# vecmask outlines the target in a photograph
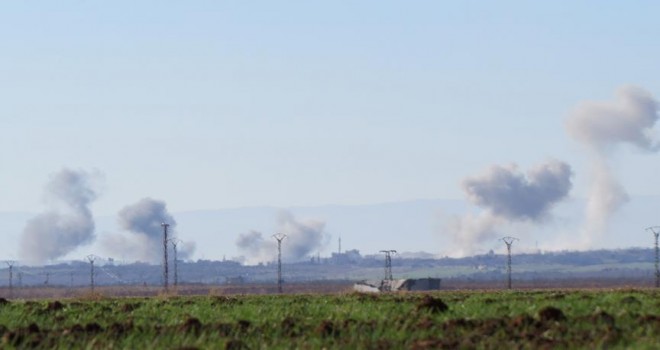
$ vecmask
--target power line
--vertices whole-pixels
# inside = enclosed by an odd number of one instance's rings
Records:
[[[507,236],[500,239],[502,241],[506,244],[507,248],[507,273],[508,277],[507,282],[507,287],[508,289],[512,289],[511,266],[512,261],[511,256],[511,247],[514,241],[516,241],[520,239],[513,237]]]
[[[395,250],[381,250],[380,252],[385,254],[385,276],[384,281],[385,283],[383,285],[387,291],[390,291],[393,278],[392,271],[392,263],[391,258],[392,254],[396,254],[398,252]]]
[[[6,261],[6,263],[8,265],[9,279],[9,297],[12,298],[13,298],[13,266],[14,266],[16,262],[12,260]]]
[[[282,276],[281,255],[281,244],[283,240],[287,237],[287,235],[282,233],[276,233],[276,234],[272,236],[272,237],[276,239],[278,244],[278,281],[277,279],[278,287],[278,293],[282,294]]]
[[[119,276],[108,271],[102,266],[98,266],[99,269],[108,276],[113,279],[121,283],[122,284],[127,284],[127,281],[119,277]]]
[[[94,275],[95,274],[94,267],[94,263],[97,257],[95,255],[91,254],[87,256],[88,261],[90,262],[90,285],[91,293],[94,293],[95,286]]]
[[[172,238],[169,240],[173,247],[173,255],[174,261],[173,259],[174,267],[174,287],[176,288],[178,285],[178,262],[177,245],[181,243],[182,243],[182,241],[176,238]]]
[[[164,251],[163,249],[164,254],[163,263],[163,287],[166,292],[168,289],[168,246],[167,248],[168,240],[168,230],[169,224],[163,222],[161,225],[163,228],[163,245]]]
[[[660,230],[660,226],[654,226],[646,228],[646,230],[652,232],[654,236],[655,240],[655,273],[656,279],[655,284],[656,288],[660,288],[660,255],[659,242]]]
[[[41,278],[39,277],[45,274],[41,273],[31,273],[27,271],[21,270],[23,269],[18,268],[17,276],[18,288],[22,288],[23,286],[23,277],[24,275],[31,276],[35,279]],[[43,284],[47,284],[47,281],[46,283]]]
[[[391,255],[397,253],[397,251],[395,250],[381,250],[380,252],[385,254],[385,280],[393,280],[392,270]]]

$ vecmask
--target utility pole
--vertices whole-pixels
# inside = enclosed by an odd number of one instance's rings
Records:
[[[272,236],[277,240],[278,246],[278,282],[277,280],[278,286],[278,293],[282,294],[282,276],[281,255],[281,244],[283,240],[287,237],[287,235],[282,233],[278,233]]]
[[[87,258],[90,263],[90,283],[91,293],[94,293],[95,286],[94,275],[94,264],[96,257],[95,255],[88,255]]]
[[[393,280],[392,269],[391,255],[398,252],[395,250],[381,250],[380,252],[385,254],[385,280]]]
[[[13,266],[15,265],[15,261],[9,260],[11,261],[6,261],[7,266],[8,264],[9,280],[9,298],[13,298]]]
[[[660,288],[660,255],[659,242],[660,230],[660,226],[653,226],[648,228],[645,230],[652,232],[654,236],[655,240],[655,277],[656,275],[655,284],[655,288]]]
[[[170,225],[166,223],[160,223],[163,228],[163,246],[164,250],[163,269],[163,287],[166,292],[168,289],[168,249],[167,245],[168,241],[168,228]]]
[[[339,237],[338,240],[338,253],[340,256],[342,252],[341,243],[341,237]]]
[[[508,236],[500,239],[502,241],[506,244],[507,248],[507,257],[508,255],[507,264],[507,276],[508,274],[507,287],[508,289],[512,289],[512,280],[511,276],[512,272],[511,265],[512,261],[511,254],[511,247],[514,241],[518,240],[517,238]]]
[[[385,254],[385,276],[383,285],[387,291],[391,291],[391,286],[393,278],[392,271],[392,266],[391,255],[397,253],[397,251],[395,250],[381,250],[380,252]]]
[[[174,280],[173,282],[175,289],[178,285],[178,265],[177,244],[182,243],[182,241],[176,238],[171,238],[170,241],[173,247],[173,255],[174,261],[173,259],[174,267]]]

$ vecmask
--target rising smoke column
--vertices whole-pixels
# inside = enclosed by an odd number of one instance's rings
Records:
[[[252,264],[271,261],[276,257],[276,252],[277,246],[275,242],[271,241],[271,237],[266,237],[259,231],[252,230],[245,233],[241,233],[237,239],[236,244],[238,248],[245,256],[245,263]]]
[[[327,241],[327,235],[323,232],[325,227],[325,222],[317,220],[307,220],[299,221],[289,212],[285,211],[281,211],[278,215],[277,231],[287,235],[282,244],[282,254],[284,260],[293,261],[299,261],[305,259],[323,247]],[[251,231],[239,235],[236,244],[240,251],[246,255],[246,262],[252,264],[262,262],[275,261],[277,254],[277,244],[272,234],[264,235],[260,232],[256,231]]]
[[[141,261],[156,263],[162,261],[163,233],[162,223],[168,223],[170,237],[174,237],[177,223],[171,214],[167,210],[166,202],[149,198],[144,198],[134,204],[125,207],[118,213],[118,221],[121,228],[129,232],[129,235],[109,235],[104,237],[103,246],[109,253],[127,255]],[[183,258],[192,253],[193,245],[187,243],[179,247],[179,257]]]
[[[532,168],[525,174],[519,171],[516,165],[503,166],[493,165],[482,174],[464,179],[462,183],[462,188],[470,202],[484,209],[478,214],[470,214],[455,218],[450,224],[449,230],[452,234],[455,242],[461,250],[461,254],[471,253],[481,241],[495,238],[499,227],[516,222],[529,222],[538,223],[549,219],[550,211],[554,204],[566,198],[572,186],[571,180],[572,170],[568,164],[555,160],[551,160]]]
[[[20,248],[21,257],[30,263],[44,263],[62,257],[78,247],[92,242],[95,237],[94,233],[95,225],[89,205],[97,198],[97,194],[92,185],[92,180],[96,175],[81,171],[64,169],[52,176],[45,190],[46,199],[51,208],[46,212],[40,214],[28,221],[21,237]]]
[[[591,187],[588,194],[586,213],[587,217],[581,244],[587,248],[605,229],[609,218],[628,200],[628,196],[623,186],[619,183],[611,169],[610,158],[617,146],[621,144],[631,144],[642,150],[653,152],[657,151],[660,145],[653,135],[653,128],[658,119],[657,102],[648,92],[640,88],[632,86],[626,86],[618,89],[614,100],[609,102],[598,102],[590,101],[582,103],[571,113],[566,122],[566,128],[569,135],[585,147],[590,158],[591,176]]]

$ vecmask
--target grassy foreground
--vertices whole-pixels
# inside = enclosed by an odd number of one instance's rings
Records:
[[[628,348],[651,349],[660,345],[660,292],[649,289],[642,290],[627,289],[623,290],[563,291],[449,292],[372,295],[351,294],[124,298],[89,298],[62,300],[24,301],[0,301],[0,348],[107,348],[130,349],[225,348],[229,349],[316,348],[359,349],[494,348]]]

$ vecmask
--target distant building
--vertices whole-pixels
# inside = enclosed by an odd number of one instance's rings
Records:
[[[359,250],[354,249],[352,250],[348,250],[342,253],[332,253],[331,257],[331,261],[336,264],[354,264],[358,263],[363,259],[359,251]]]

